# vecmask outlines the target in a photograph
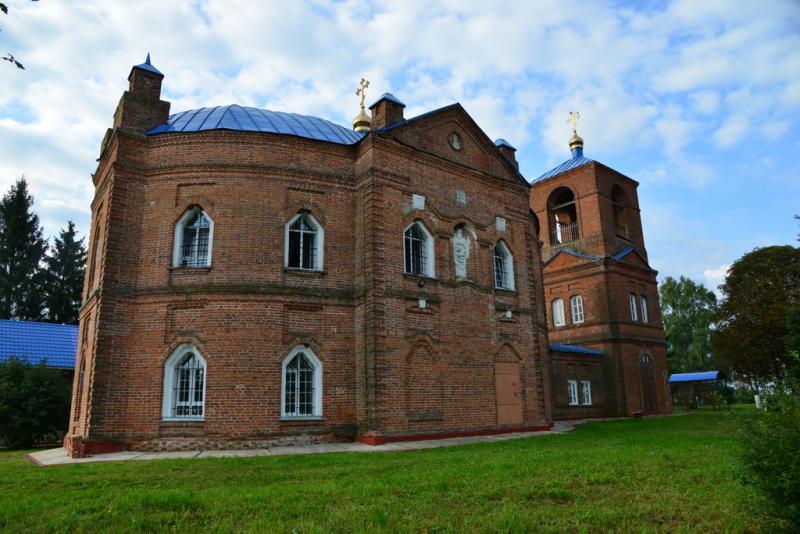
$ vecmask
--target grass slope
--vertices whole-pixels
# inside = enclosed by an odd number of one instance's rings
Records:
[[[728,413],[703,413],[671,418],[601,422],[583,425],[570,434],[413,452],[157,461],[37,468],[18,452],[0,452],[0,531],[63,530],[187,530],[354,531],[377,530],[404,531],[429,530],[441,531],[656,530],[751,531],[766,528],[747,512],[745,503],[755,497],[732,477],[731,441],[732,419]]]

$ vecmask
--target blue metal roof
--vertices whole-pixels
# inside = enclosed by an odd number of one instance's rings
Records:
[[[565,172],[585,165],[594,162],[595,160],[581,156],[579,157],[574,157],[566,161],[535,179],[531,183],[537,183],[548,179]]]
[[[12,356],[17,356],[33,364],[39,364],[42,360],[46,360],[46,366],[51,367],[74,369],[77,349],[78,331],[78,326],[25,321],[0,320],[0,362],[4,362]]]
[[[631,252],[635,251],[635,248],[631,246],[627,246],[615,254],[611,256],[611,258],[616,260],[620,260],[624,257]]]
[[[602,356],[605,354],[603,352],[577,345],[570,345],[554,343],[550,342],[549,345],[550,350],[561,352],[566,352],[582,354],[596,356]]]
[[[146,59],[146,61],[142,64],[137,65],[133,68],[139,68],[163,76],[161,72],[151,64],[150,55],[148,52]]]
[[[722,374],[718,371],[708,371],[706,372],[680,373],[672,374],[669,379],[670,383],[688,382],[695,381],[713,381],[722,378]]]
[[[373,109],[376,106],[383,100],[387,100],[395,103],[403,107],[406,107],[404,103],[403,103],[393,95],[389,92],[385,93],[372,104],[369,107],[369,109]]]
[[[355,144],[365,135],[321,118],[290,113],[272,111],[236,105],[228,105],[184,111],[173,115],[164,123],[146,132],[147,135],[177,132],[193,132],[222,129],[231,130],[264,132],[289,135],[346,145]]]
[[[504,146],[509,148],[513,150],[516,150],[516,148],[512,146],[509,142],[502,138],[498,138],[500,139],[495,140],[495,146],[499,147]]]

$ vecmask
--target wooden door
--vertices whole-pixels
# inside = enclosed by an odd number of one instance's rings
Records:
[[[646,354],[642,354],[640,360],[640,373],[642,393],[642,406],[645,414],[654,414],[658,413],[655,373],[655,370],[652,358]]]
[[[520,379],[520,367],[519,363],[495,363],[496,388],[497,410],[497,421],[499,425],[510,425],[521,424],[523,421],[523,415]]]

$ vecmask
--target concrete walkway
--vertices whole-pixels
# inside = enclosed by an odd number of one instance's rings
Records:
[[[179,459],[184,458],[252,457],[257,456],[274,456],[339,452],[368,452],[409,451],[479,443],[496,442],[571,432],[577,425],[587,422],[612,419],[585,419],[555,422],[553,428],[548,431],[514,433],[429,440],[397,442],[374,446],[357,443],[337,443],[300,446],[278,446],[265,449],[174,451],[162,452],[146,452],[128,451],[100,454],[85,458],[70,458],[64,448],[50,449],[28,454],[28,458],[40,466],[47,466],[137,460]]]

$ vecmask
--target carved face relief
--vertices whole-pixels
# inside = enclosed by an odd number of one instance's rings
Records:
[[[470,234],[460,227],[455,233],[453,237],[453,249],[454,255],[455,273],[457,278],[467,278],[467,263],[470,253],[471,243]]]

